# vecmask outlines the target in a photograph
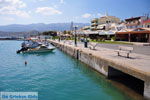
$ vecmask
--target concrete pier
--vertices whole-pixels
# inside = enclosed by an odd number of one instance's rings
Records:
[[[137,91],[141,94],[146,98],[150,99],[150,56],[143,55],[139,54],[131,53],[131,58],[121,57],[122,56],[117,56],[116,52],[113,51],[115,50],[103,48],[98,48],[98,50],[92,50],[88,48],[84,48],[83,46],[79,45],[76,48],[75,46],[70,44],[71,43],[63,42],[59,42],[50,40],[50,41],[53,45],[57,47],[61,50],[72,56],[81,61],[87,64],[92,68],[97,71],[109,78],[119,77],[118,80],[121,81],[126,81],[124,82],[128,84],[127,85]],[[134,82],[129,82],[132,81]]]

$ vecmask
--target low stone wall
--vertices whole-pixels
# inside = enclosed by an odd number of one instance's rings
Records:
[[[108,75],[108,63],[104,60],[92,55],[91,53],[87,53],[85,52],[79,51],[79,60],[87,64],[92,68],[106,76]]]
[[[95,70],[106,76],[108,75],[108,62],[104,60],[94,56],[90,53],[82,51],[82,50],[77,47],[68,46],[67,44],[67,46],[63,44],[59,43],[61,44],[53,42],[52,44],[57,47],[61,50],[70,55],[71,56],[72,56],[77,59],[83,62],[88,65]]]

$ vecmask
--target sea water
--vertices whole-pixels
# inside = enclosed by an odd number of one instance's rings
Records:
[[[121,91],[117,88],[110,82],[101,75],[98,73],[94,71],[86,65],[57,49],[52,52],[47,53],[33,54],[16,54],[16,50],[20,49],[20,45],[22,41],[0,41],[0,92],[38,92],[38,100],[133,100],[133,99],[126,95]],[[27,65],[24,64],[25,61],[27,61]]]

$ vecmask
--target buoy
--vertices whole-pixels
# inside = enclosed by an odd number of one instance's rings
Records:
[[[25,61],[25,65],[27,65],[27,61]]]

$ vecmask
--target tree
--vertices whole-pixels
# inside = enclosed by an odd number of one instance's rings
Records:
[[[46,31],[41,34],[43,35],[48,35],[53,36],[57,36],[57,32],[55,31]]]
[[[64,34],[71,34],[71,31],[65,31],[67,30],[63,31]]]

